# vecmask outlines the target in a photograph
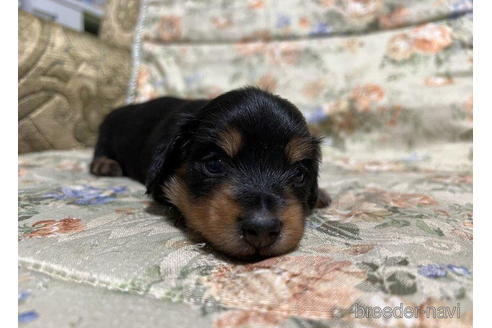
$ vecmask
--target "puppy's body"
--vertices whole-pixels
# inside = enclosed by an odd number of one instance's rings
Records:
[[[305,218],[317,204],[321,207],[330,204],[326,194],[318,192],[317,182],[318,164],[320,158],[319,141],[310,134],[303,116],[295,106],[283,99],[255,88],[246,88],[232,91],[211,100],[186,100],[168,97],[161,98],[142,104],[126,106],[110,113],[101,126],[99,138],[91,168],[92,174],[110,176],[125,175],[146,184],[147,192],[158,202],[177,208],[183,215],[187,225],[198,232],[218,249],[230,255],[243,258],[254,256],[272,256],[284,253],[296,247],[303,233]]]
[[[151,162],[153,153],[159,144],[169,143],[176,134],[181,120],[187,115],[192,115],[206,104],[207,100],[187,100],[170,97],[162,97],[145,103],[130,105],[114,110],[105,119],[100,128],[98,141],[95,150],[94,158],[108,158],[116,161],[121,166],[122,174],[145,184],[149,166]],[[118,171],[114,172],[108,171],[106,175],[120,175]],[[101,172],[91,172],[97,175]]]

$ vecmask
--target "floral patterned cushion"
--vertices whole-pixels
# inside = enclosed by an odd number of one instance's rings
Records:
[[[309,1],[291,0],[211,1],[141,0],[133,64],[134,79],[130,80],[130,96],[138,102],[164,94],[188,97],[209,97],[246,84],[255,84],[284,96],[298,105],[317,132],[325,135],[319,184],[330,192],[334,204],[308,217],[305,236],[296,252],[254,263],[237,263],[216,253],[201,239],[169,219],[164,209],[148,199],[141,184],[125,178],[96,178],[87,173],[91,150],[22,154],[19,164],[19,204],[20,322],[33,321],[43,328],[73,325],[139,327],[162,325],[188,327],[472,327],[472,243],[473,235],[472,176],[472,2],[467,0],[412,1],[392,0]],[[63,297],[72,316],[60,316],[55,305]],[[390,317],[375,317],[374,311],[388,306],[395,310]]]
[[[230,18],[232,27],[218,30],[190,22],[206,3],[192,0],[190,6],[180,6],[172,1],[162,2],[148,1],[140,28],[142,39],[134,68],[137,72],[131,93],[136,101],[143,101],[162,95],[175,95],[185,97],[212,97],[236,87],[247,85],[257,85],[287,98],[301,109],[310,123],[316,124],[327,141],[341,148],[347,148],[351,142],[382,146],[411,148],[424,143],[448,141],[471,140],[472,114],[472,19],[470,2],[442,1],[353,1],[309,1],[305,7],[294,1],[287,1],[284,7],[274,6],[275,1],[230,1],[218,8],[218,12]],[[276,12],[297,13],[315,20],[333,16],[323,16],[319,6],[327,6],[329,14],[337,11],[339,19],[329,19],[326,24],[338,33],[311,37],[297,28],[290,30],[288,38],[273,37],[269,40],[254,39],[245,41],[238,34],[263,23],[263,19],[255,19],[258,9],[250,8],[252,3],[263,6],[260,10],[267,11],[276,8]],[[401,28],[389,28],[376,32],[369,30],[380,13],[376,9],[386,11],[392,8],[401,14]],[[339,7],[341,2],[353,11],[374,9],[370,17],[349,15]],[[176,20],[176,26],[171,27],[164,12],[174,11],[182,13]],[[191,42],[205,34],[209,36],[208,42]],[[216,14],[213,6],[203,12],[212,15]],[[179,37],[166,36],[173,31],[179,31]],[[265,23],[274,35],[279,30]],[[232,10],[240,4],[247,7],[239,11]],[[243,19],[253,22],[252,26],[241,23]],[[364,34],[356,26],[365,26]],[[289,19],[296,22],[292,13]],[[274,14],[264,14],[271,19]]]
[[[344,34],[363,33],[396,28],[431,21],[450,16],[457,16],[472,10],[472,0],[441,0],[437,1],[421,0],[406,1],[398,0],[346,0],[342,1],[330,0],[222,0],[209,1],[199,0],[189,0],[185,4],[179,0],[143,0],[146,16],[142,35],[145,41],[160,43],[192,42],[209,43],[239,41],[292,39],[311,37],[320,37]]]
[[[103,305],[96,311],[86,311],[105,298],[123,312],[132,310],[132,306],[141,306],[149,316],[147,321],[140,315],[121,323],[121,327],[134,327],[135,321],[149,327],[157,312],[169,318],[169,322],[184,327],[276,327],[315,327],[334,324],[340,327],[350,327],[356,324],[374,327],[392,326],[403,323],[407,326],[432,327],[439,325],[453,327],[471,327],[472,293],[472,186],[471,163],[468,159],[452,161],[452,166],[442,163],[443,154],[449,152],[462,159],[469,150],[469,143],[459,143],[444,147],[429,148],[417,153],[387,152],[376,158],[372,152],[350,156],[332,147],[324,147],[320,184],[331,193],[334,203],[330,208],[318,211],[308,218],[306,234],[297,250],[289,254],[255,263],[236,263],[217,254],[204,242],[167,218],[163,209],[149,200],[140,184],[125,178],[98,178],[87,174],[91,151],[59,151],[26,154],[19,158],[19,263],[26,277],[20,288],[33,294],[24,301],[23,320],[33,320],[43,327],[53,326],[68,319],[53,316],[53,295],[65,295],[70,300],[81,294],[74,313],[83,321],[92,322],[110,310]],[[357,306],[401,306],[411,307],[448,307],[459,311],[460,316],[446,319],[422,318],[373,320],[359,317],[350,310]],[[53,279],[67,281],[44,283],[45,288],[35,287],[35,282]],[[162,302],[163,307],[152,315],[156,299]],[[100,295],[99,289],[123,292],[119,297],[109,291]],[[178,313],[186,313],[197,320],[187,321]],[[97,287],[94,292],[87,285]]]

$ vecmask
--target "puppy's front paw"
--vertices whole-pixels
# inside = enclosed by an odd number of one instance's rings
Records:
[[[332,202],[331,198],[327,192],[322,189],[318,189],[318,197],[315,208],[324,208],[330,206],[331,202]]]
[[[93,175],[100,176],[109,176],[114,177],[123,175],[122,169],[118,162],[107,157],[103,156],[94,159],[90,165],[90,171]]]

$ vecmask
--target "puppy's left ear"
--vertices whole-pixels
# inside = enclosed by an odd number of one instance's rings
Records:
[[[317,183],[315,183],[311,188],[309,192],[308,201],[308,205],[310,209],[319,208],[324,208],[330,206],[331,202],[331,198],[329,194],[323,189],[319,188]]]
[[[315,208],[322,208],[329,207],[332,201],[332,200],[329,194],[323,189],[319,188],[317,194],[317,200],[315,206]]]
[[[331,202],[332,202],[331,198],[328,193],[324,190],[320,188],[316,184],[311,188],[310,193],[308,199],[308,204],[310,209],[319,208],[324,208],[330,206]]]
[[[162,189],[163,184],[173,175],[175,171],[184,161],[188,153],[191,141],[193,128],[196,123],[193,117],[184,117],[179,122],[175,132],[171,138],[167,137],[159,143],[152,156],[150,165],[147,170],[146,183],[146,194],[151,195],[154,200],[158,202],[166,202]]]
[[[308,201],[308,205],[310,209],[319,208],[323,208],[328,207],[331,203],[331,198],[328,193],[324,190],[318,187],[317,180],[312,186],[309,192]],[[319,166],[320,161],[321,163],[321,151],[320,146],[322,142],[322,137],[313,137],[313,144],[315,145],[316,151],[314,156],[315,158],[315,169],[316,175],[318,174]]]

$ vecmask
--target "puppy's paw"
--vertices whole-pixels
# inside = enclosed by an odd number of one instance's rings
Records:
[[[123,175],[122,169],[118,162],[107,157],[103,156],[102,157],[94,158],[90,166],[90,171],[93,175],[100,176],[109,176],[114,177]]]
[[[318,197],[315,208],[324,208],[330,206],[331,202],[332,202],[331,198],[327,192],[322,189],[318,189]]]

